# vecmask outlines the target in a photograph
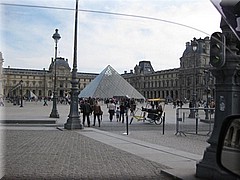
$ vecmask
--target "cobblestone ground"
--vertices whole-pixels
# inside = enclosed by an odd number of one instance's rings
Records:
[[[164,174],[161,174],[161,169],[167,168],[162,165],[144,159],[99,142],[82,135],[73,131],[45,130],[44,131],[34,130],[5,130],[6,145],[5,158],[5,175],[2,179],[60,179],[124,179],[153,179],[170,180],[171,178]]]

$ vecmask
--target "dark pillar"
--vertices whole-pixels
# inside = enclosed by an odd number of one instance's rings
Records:
[[[22,86],[23,81],[21,79],[20,84],[20,90],[21,100],[20,107],[23,107],[23,84]]]
[[[221,126],[224,119],[228,116],[234,114],[240,114],[240,68],[239,70],[240,56],[236,53],[240,51],[236,47],[237,43],[239,43],[236,38],[228,27],[225,22],[222,21],[221,24],[222,31],[226,38],[226,45],[229,49],[226,52],[226,62],[222,67],[218,68],[212,68],[211,72],[216,79],[216,85],[215,83],[216,93],[215,99],[216,101],[215,117],[214,128],[212,134],[208,141],[210,146],[206,148],[203,158],[197,165],[196,176],[201,178],[210,179],[226,179],[230,180],[235,178],[220,169],[217,164],[216,159],[216,153],[219,136]]]
[[[71,93],[71,97],[70,112],[68,117],[67,123],[64,124],[64,128],[69,130],[76,129],[82,129],[83,127],[80,120],[78,104],[79,102],[78,95],[79,93],[77,75],[77,28],[78,10],[78,0],[76,0],[76,7],[75,18],[75,22],[74,41],[74,48],[73,65],[72,74],[72,78],[71,85],[72,83]]]

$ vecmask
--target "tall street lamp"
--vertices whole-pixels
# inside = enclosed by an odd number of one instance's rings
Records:
[[[58,34],[58,29],[55,29],[55,32],[52,37],[54,39],[55,43],[55,54],[54,69],[54,82],[53,97],[53,102],[52,111],[50,115],[50,118],[59,118],[59,115],[57,109],[57,103],[56,88],[56,68],[57,52],[57,44],[61,37],[59,33]]]
[[[79,92],[78,86],[77,71],[77,31],[78,13],[78,0],[76,0],[75,20],[74,41],[74,50],[73,61],[72,78],[71,85],[72,83],[71,93],[71,97],[70,112],[68,116],[67,122],[64,124],[64,128],[69,130],[76,129],[82,129],[83,127],[80,120],[78,104],[79,102],[78,96]]]
[[[22,86],[23,81],[21,79],[20,84],[20,90],[21,98],[21,102],[20,107],[23,107],[23,84]]]
[[[193,87],[192,102],[192,107],[190,108],[195,108],[197,107],[196,103],[197,99],[196,101],[197,96],[196,87],[196,52],[198,47],[198,43],[195,37],[194,38],[192,42],[191,40],[192,51],[193,49],[194,55],[194,60],[193,64],[194,62],[193,73]],[[190,110],[190,113],[189,118],[195,118],[195,110]]]

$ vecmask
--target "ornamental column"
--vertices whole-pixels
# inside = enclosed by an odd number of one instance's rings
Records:
[[[223,122],[226,117],[233,114],[240,114],[240,70],[239,66],[240,60],[240,56],[236,53],[240,51],[237,47],[237,43],[239,42],[227,25],[222,19],[221,28],[226,39],[226,54],[225,63],[220,67],[212,67],[211,71],[213,75],[216,79],[215,90],[216,88],[215,104],[216,102],[215,113],[214,128],[211,136],[207,142],[211,145],[205,149],[203,158],[197,165],[196,176],[201,178],[212,179],[226,179],[230,180],[235,178],[220,169],[217,164],[216,157],[217,146],[219,137],[220,130]]]

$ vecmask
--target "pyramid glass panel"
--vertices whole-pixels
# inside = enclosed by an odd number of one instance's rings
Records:
[[[141,99],[145,99],[143,95],[141,94],[119,74],[109,65],[92,81],[80,92],[79,97],[82,98],[86,97],[99,98],[111,98],[115,96],[122,97],[124,97],[129,96],[130,98]]]

